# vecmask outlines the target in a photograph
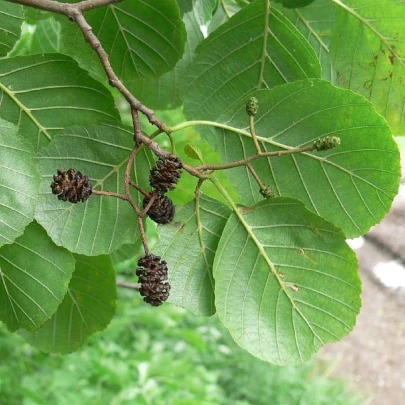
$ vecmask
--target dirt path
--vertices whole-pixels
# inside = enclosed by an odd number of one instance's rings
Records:
[[[405,289],[393,289],[384,287],[373,275],[372,269],[379,262],[388,262],[394,260],[405,263],[405,196],[398,196],[392,211],[381,224],[373,228],[363,246],[357,252],[360,264],[360,273],[363,283],[363,305],[355,328],[345,339],[338,343],[326,346],[321,352],[321,357],[337,362],[337,366],[334,372],[335,376],[343,376],[349,380],[355,388],[365,394],[368,399],[366,404],[373,405],[400,405],[405,404]]]

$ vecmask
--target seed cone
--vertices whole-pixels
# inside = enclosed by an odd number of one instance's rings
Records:
[[[87,175],[83,175],[80,171],[76,171],[73,169],[66,170],[62,169],[57,169],[57,175],[53,175],[53,181],[50,186],[53,194],[58,195],[58,200],[67,201],[74,203],[83,202],[87,200],[92,193],[92,186]]]
[[[141,283],[140,294],[144,297],[144,301],[154,306],[159,306],[169,298],[170,285],[167,281],[168,270],[166,262],[160,260],[160,256],[157,256],[150,254],[138,260],[138,267],[135,274],[139,277],[139,282]]]
[[[151,170],[149,180],[152,187],[164,193],[175,188],[175,184],[177,184],[181,176],[182,172],[182,162],[178,157],[174,156],[170,156],[166,158],[160,158],[155,165]]]
[[[171,199],[160,192],[153,202],[147,213],[150,218],[155,222],[159,224],[165,224],[169,223],[173,220],[175,213],[175,208]],[[145,197],[143,201],[143,209],[147,206],[150,200],[150,197]]]

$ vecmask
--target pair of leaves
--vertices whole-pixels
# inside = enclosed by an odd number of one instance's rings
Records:
[[[214,314],[213,299],[220,318],[238,344],[259,358],[277,364],[302,363],[327,342],[339,340],[353,328],[360,306],[360,281],[357,274],[357,263],[355,255],[345,243],[345,238],[340,230],[308,210],[297,200],[282,198],[264,201],[249,209],[242,209],[231,212],[226,206],[201,194],[198,199],[179,209],[174,223],[160,228],[159,233],[161,238],[154,250],[167,260],[169,268],[169,280],[172,286],[170,302],[184,307],[198,315],[210,315]]]
[[[92,27],[94,34],[98,37],[109,56],[113,68],[119,77],[133,90],[131,83],[135,79],[141,79],[147,77],[158,77],[172,69],[183,54],[186,35],[184,24],[181,19],[176,0],[167,0],[163,2],[157,2],[153,0],[134,0],[110,5],[89,11],[86,15],[86,19]],[[83,41],[83,36],[79,29],[70,23],[64,16],[61,20],[65,47],[68,54],[73,56],[87,70],[99,76],[104,77],[98,58]]]
[[[341,227],[349,238],[361,235],[387,213],[398,188],[400,174],[398,149],[385,122],[375,111],[371,104],[350,91],[337,89],[327,82],[308,80],[299,81],[302,76],[311,77],[320,75],[319,66],[310,63],[315,56],[299,33],[274,9],[268,16],[268,8],[261,2],[255,2],[238,13],[206,39],[197,50],[197,56],[185,80],[184,91],[185,113],[189,119],[205,119],[219,122],[241,129],[237,135],[223,130],[201,131],[215,150],[219,151],[224,161],[232,161],[245,158],[255,153],[248,129],[248,121],[244,108],[248,96],[256,95],[261,106],[256,121],[256,130],[264,151],[275,152],[308,145],[319,137],[331,135],[342,137],[341,147],[323,154],[309,153],[277,158],[260,159],[253,165],[262,180],[274,189],[276,195],[297,198],[305,202],[308,208]],[[229,170],[230,179],[238,189],[242,204],[251,205],[262,199],[258,187],[247,168]],[[275,87],[271,90],[253,91],[263,87]],[[295,83],[273,86],[294,80]]]
[[[4,322],[11,331],[18,330],[30,343],[44,351],[49,352],[67,353],[73,351],[82,345],[89,335],[106,327],[114,314],[116,297],[115,274],[111,261],[107,256],[101,257],[74,256],[63,248],[55,246],[42,227],[33,222],[25,230],[24,234],[11,245],[0,247],[0,320]]]

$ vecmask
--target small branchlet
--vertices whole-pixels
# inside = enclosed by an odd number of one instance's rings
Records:
[[[340,145],[340,139],[339,137],[331,136],[324,136],[326,137],[319,138],[316,140],[314,142],[315,149],[319,151],[323,151],[331,149],[336,147]]]
[[[250,116],[254,116],[257,114],[259,107],[259,103],[257,98],[255,97],[250,97],[247,102],[246,105],[246,113]]]

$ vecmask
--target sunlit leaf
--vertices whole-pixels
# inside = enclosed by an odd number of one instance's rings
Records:
[[[405,116],[403,112],[405,108],[405,39],[405,9],[403,0],[381,0],[377,3],[370,0],[333,0],[339,9],[337,22],[334,28],[333,39],[330,47],[333,64],[337,72],[337,80],[339,85],[349,88],[362,95],[375,104],[377,111],[384,115],[391,126],[394,134],[399,135],[405,135]]]

